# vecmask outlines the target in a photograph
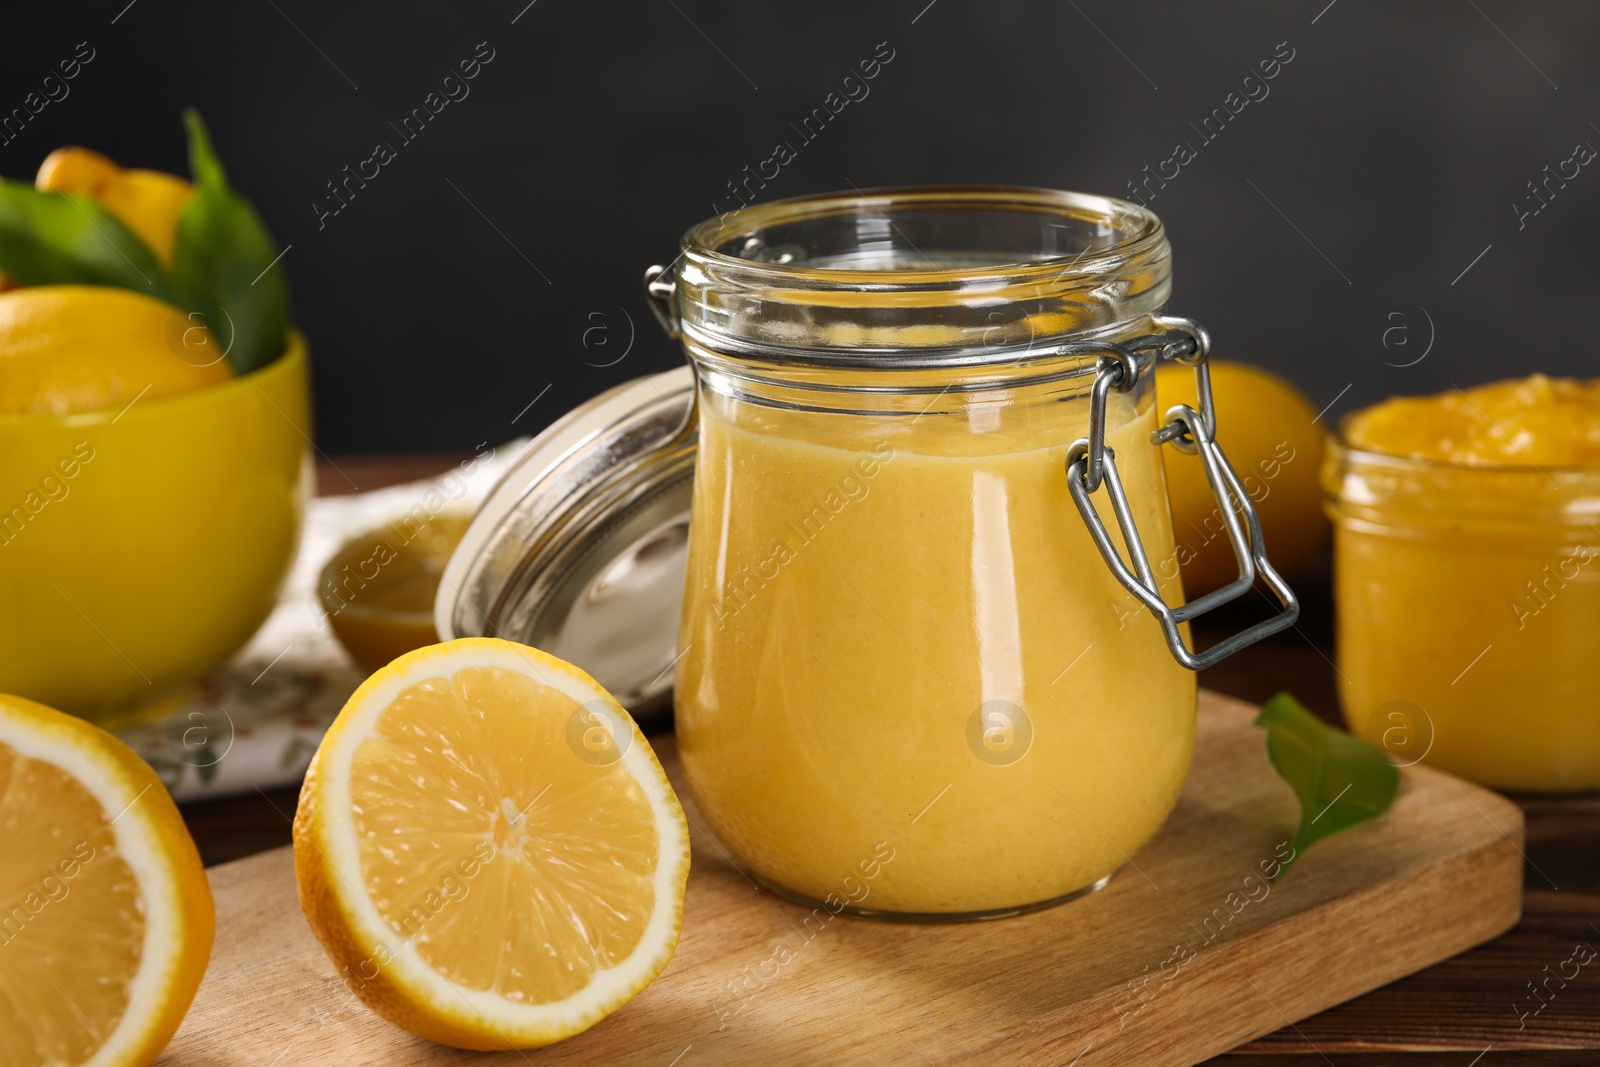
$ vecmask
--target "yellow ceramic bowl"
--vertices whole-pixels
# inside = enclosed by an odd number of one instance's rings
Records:
[[[239,649],[271,611],[295,551],[311,481],[307,360],[304,339],[296,333],[285,356],[242,378],[201,391],[133,404],[124,410],[65,415],[0,415],[0,689],[102,722],[167,697]]]

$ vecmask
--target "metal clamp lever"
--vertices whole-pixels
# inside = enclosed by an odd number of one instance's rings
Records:
[[[1066,456],[1067,487],[1096,545],[1114,576],[1159,620],[1171,654],[1188,670],[1203,670],[1244,647],[1291,626],[1299,616],[1298,598],[1266,559],[1259,518],[1243,486],[1215,439],[1215,419],[1207,362],[1210,350],[1209,334],[1194,320],[1156,315],[1155,322],[1168,331],[1106,346],[1091,393],[1089,436],[1073,443]],[[1240,573],[1229,585],[1177,607],[1169,606],[1161,596],[1116,467],[1114,450],[1105,444],[1106,398],[1110,391],[1127,392],[1160,359],[1171,359],[1194,367],[1199,409],[1179,404],[1166,411],[1167,422],[1150,436],[1153,444],[1171,443],[1182,452],[1198,455],[1227,530]],[[1282,608],[1277,614],[1221,641],[1203,652],[1192,651],[1183,641],[1180,624],[1248,594],[1259,574]],[[1133,568],[1124,561],[1093,504],[1092,494],[1104,483]]]

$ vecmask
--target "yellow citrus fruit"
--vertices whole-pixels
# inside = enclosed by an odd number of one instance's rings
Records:
[[[150,247],[164,268],[171,268],[177,219],[192,193],[192,185],[182,178],[160,171],[124,169],[102,154],[80,147],[63,147],[52,152],[43,162],[36,177],[37,189],[90,195],[126,225]]]
[[[1322,429],[1312,421],[1318,412],[1294,386],[1265,370],[1246,364],[1212,360],[1210,366],[1218,441],[1240,478],[1260,517],[1268,558],[1281,574],[1290,575],[1316,558],[1327,541],[1327,521],[1322,510],[1319,476],[1324,444]],[[1165,446],[1163,452],[1177,545],[1174,559],[1155,562],[1167,574],[1175,563],[1180,569],[1186,597],[1193,599],[1235,580],[1239,572],[1218,506],[1198,458]],[[1160,413],[1177,404],[1197,405],[1193,369],[1165,362],[1156,371],[1156,400]]]
[[[374,671],[407,652],[439,641],[434,620],[434,603],[443,570],[471,520],[468,514],[441,513],[415,523],[408,515],[384,528],[372,530],[351,539],[324,565],[317,588],[328,620],[341,643],[363,670]]]
[[[12,1067],[67,1064],[139,1067],[152,1063],[180,1024],[207,967],[214,933],[213,902],[199,855],[170,796],[151,768],[123,743],[93,725],[22,698],[0,695],[0,839],[5,843],[0,878],[0,1062]]]
[[[379,1015],[419,1036],[466,1049],[509,1049],[544,1046],[586,1029],[629,1001],[666,967],[679,937],[689,860],[687,825],[679,803],[646,740],[623,709],[583,671],[537,650],[498,639],[465,638],[412,651],[371,676],[346,703],[311,762],[293,829],[301,909],[347,986]]]
[[[119,408],[138,398],[148,400],[195,390],[230,380],[233,375],[215,338],[175,307],[131,290],[94,286],[60,285],[23,287],[0,294],[0,414],[43,413],[65,414]]]

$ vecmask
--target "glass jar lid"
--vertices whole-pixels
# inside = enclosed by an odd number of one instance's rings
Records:
[[[694,376],[686,366],[623,384],[575,408],[535,438],[509,468],[473,520],[442,576],[434,618],[439,637],[496,636],[536,646],[587,671],[635,715],[650,715],[666,707],[670,695],[685,572],[695,439],[692,419]]]

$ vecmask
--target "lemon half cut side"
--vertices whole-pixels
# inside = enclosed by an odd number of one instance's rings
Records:
[[[142,1067],[154,1061],[182,1020],[207,967],[214,933],[213,901],[198,852],[168,792],[148,764],[110,734],[86,722],[22,698],[0,695],[0,938],[0,1063],[12,1067],[75,1065]]]
[[[310,764],[295,822],[295,859],[302,909],[344,984],[378,1014],[421,1037],[467,1049],[507,1049],[544,1046],[586,1029],[632,999],[664,970],[678,942],[689,862],[688,825],[666,776],[639,729],[603,688],[580,670],[535,649],[494,638],[466,638],[409,652],[374,674],[347,702]]]

